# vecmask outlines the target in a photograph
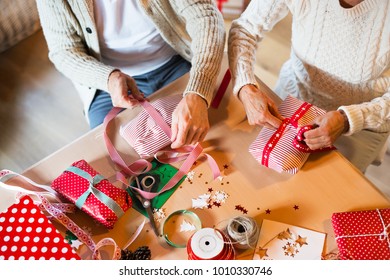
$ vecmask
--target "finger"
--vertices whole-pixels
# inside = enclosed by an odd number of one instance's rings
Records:
[[[196,143],[197,139],[195,139],[197,132],[197,131],[191,128],[189,129],[188,130],[188,131],[186,139],[184,144],[191,144],[195,141]]]
[[[188,131],[187,132],[186,128],[181,128],[183,127],[178,126],[178,129],[176,138],[171,145],[172,148],[178,148],[184,145],[186,142]]]
[[[126,82],[127,86],[130,91],[131,94],[136,100],[143,101],[144,99],[143,93],[140,92],[138,88],[138,87],[133,79],[129,77],[127,77]]]
[[[282,121],[278,118],[272,115],[273,114],[268,114],[267,120],[267,124],[271,126],[272,128],[276,129],[280,128],[279,127],[282,123]]]
[[[189,143],[193,145],[194,145],[199,142],[202,142],[207,133],[208,132],[204,132],[206,131],[202,129],[198,129],[191,140],[190,141]]]

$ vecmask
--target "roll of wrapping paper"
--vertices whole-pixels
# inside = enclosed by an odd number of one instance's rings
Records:
[[[202,228],[193,234],[189,240],[188,239],[187,248],[188,260],[235,260],[235,253],[233,245],[228,237],[221,231],[217,229],[209,228]]]

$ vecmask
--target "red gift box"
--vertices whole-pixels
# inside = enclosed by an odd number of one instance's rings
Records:
[[[51,183],[52,188],[85,212],[108,228],[112,228],[119,217],[123,215],[125,211],[132,207],[132,202],[131,198],[126,191],[116,187],[110,183],[107,179],[105,179],[99,174],[84,160],[81,160],[74,163]]]
[[[0,260],[79,260],[80,258],[74,251],[70,245],[42,212],[29,196],[22,196],[18,202],[12,205],[4,212],[0,214]]]
[[[347,260],[390,260],[390,209],[379,209],[375,210],[358,211],[334,213],[332,216],[332,223],[339,252],[340,259]]]
[[[309,153],[304,151],[299,147],[295,147],[295,143],[297,143],[297,138],[300,128],[309,125],[318,116],[325,114],[327,112],[306,102],[299,100],[289,95],[281,104],[278,109],[281,115],[282,115],[286,118],[277,130],[264,127],[262,129],[253,143],[249,146],[249,151],[256,160],[261,164],[280,172],[286,172],[292,174],[296,174],[309,157]]]

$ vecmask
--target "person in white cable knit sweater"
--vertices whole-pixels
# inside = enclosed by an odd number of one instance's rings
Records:
[[[372,0],[252,0],[247,8],[239,18],[233,21],[229,32],[228,45],[229,61],[234,87],[233,92],[238,95],[247,113],[248,123],[278,128],[282,119],[275,105],[267,95],[259,90],[254,73],[255,56],[259,42],[273,26],[290,12],[292,16],[291,58],[282,66],[275,91],[283,100],[288,94],[313,104],[328,111],[326,115],[317,118],[314,123],[319,126],[305,133],[305,141],[312,150],[334,144],[362,173],[375,158],[385,143],[390,129],[390,1]]]
[[[202,141],[209,129],[208,112],[221,63],[225,41],[225,29],[222,16],[213,0],[117,0],[113,1],[101,0],[36,0],[42,28],[49,48],[49,57],[59,71],[71,80],[77,89],[84,104],[84,111],[91,128],[98,126],[113,106],[125,108],[131,108],[146,97],[189,71],[189,80],[182,99],[172,116],[172,148]]]

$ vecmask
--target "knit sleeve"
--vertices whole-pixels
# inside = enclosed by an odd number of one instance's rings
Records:
[[[44,0],[37,0],[37,6],[42,27],[49,51],[49,57],[57,69],[59,71],[72,81],[82,85],[101,89],[107,91],[107,83],[109,74],[115,69],[105,65],[89,54],[89,50],[86,44],[86,39],[83,34],[84,31],[74,13],[71,9],[67,1],[63,0],[56,1]],[[87,13],[87,10],[83,11],[79,10],[80,13],[84,12]]]
[[[189,81],[185,90],[184,95],[190,93],[195,93],[205,98],[209,106],[210,105],[213,95],[217,77],[220,70],[224,49],[225,39],[225,31],[224,22],[221,14],[218,10],[214,1],[179,0],[175,2],[180,16],[184,18],[186,22],[186,29],[191,39],[191,50],[192,52],[190,76]]]
[[[254,72],[254,68],[257,48],[257,45],[268,31],[272,30],[275,24],[285,17],[288,13],[289,9],[284,0],[252,0],[246,9],[239,18],[233,21],[229,33],[228,44],[229,66],[232,73],[233,89],[233,93],[237,94],[241,87],[247,84],[252,84],[257,85]]]
[[[341,106],[337,109],[342,110],[346,113],[349,123],[350,128],[346,135],[351,135],[361,130],[365,129],[381,133],[388,132],[390,131],[390,87],[383,96],[374,99],[369,102],[353,105],[345,106]]]

